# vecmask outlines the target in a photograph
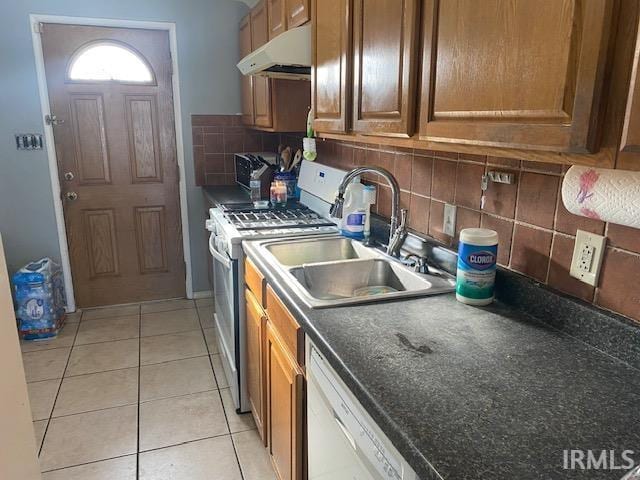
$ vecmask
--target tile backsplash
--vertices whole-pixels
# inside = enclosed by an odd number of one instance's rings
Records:
[[[498,262],[503,266],[528,276],[557,290],[640,321],[640,294],[633,279],[640,275],[640,230],[620,226],[573,215],[564,208],[560,196],[561,183],[566,166],[470,154],[418,150],[330,140],[318,140],[318,161],[338,168],[349,169],[362,165],[376,165],[393,172],[401,186],[401,202],[409,211],[409,226],[413,231],[431,236],[451,247],[456,247],[458,234],[463,228],[480,226],[496,230],[500,238]],[[591,287],[569,276],[569,270],[577,228],[607,236],[608,240],[598,288]],[[486,193],[485,206],[481,209],[481,179],[484,173],[492,170],[513,173],[516,177],[513,185],[490,183]],[[390,189],[382,178],[367,175],[366,180],[378,186],[377,213],[388,217],[390,212]],[[443,216],[445,203],[457,205],[456,236],[451,237],[443,233]]]
[[[566,166],[497,157],[448,152],[441,152],[318,139],[318,162],[346,170],[363,165],[376,165],[391,171],[400,183],[402,206],[409,209],[409,227],[417,233],[428,235],[451,247],[456,247],[458,234],[463,228],[479,226],[496,230],[500,237],[498,262],[503,266],[528,276],[561,292],[640,321],[640,293],[634,281],[640,274],[640,230],[576,216],[565,210],[560,197],[560,188]],[[251,151],[275,151],[279,143],[301,148],[301,134],[280,134],[255,131],[242,126],[238,115],[192,115],[193,146],[197,185],[229,185],[234,184],[233,153]],[[607,236],[607,244],[598,288],[594,288],[568,276],[577,228]],[[486,195],[484,208],[481,209],[481,176],[491,170],[514,173],[514,185],[490,183]],[[390,188],[377,175],[367,175],[365,180],[378,186],[377,213],[386,217],[390,215]],[[443,217],[445,203],[457,205],[456,235],[451,237],[443,233]]]
[[[280,134],[261,132],[247,128],[241,124],[240,115],[192,115],[192,138],[196,185],[200,186],[233,185],[235,181],[235,172],[233,158],[233,154],[243,152],[276,151],[280,140]]]

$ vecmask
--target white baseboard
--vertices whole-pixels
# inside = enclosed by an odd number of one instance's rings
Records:
[[[207,290],[205,291],[199,291],[193,292],[193,299],[197,299],[210,298],[213,296],[213,292],[211,290]]]

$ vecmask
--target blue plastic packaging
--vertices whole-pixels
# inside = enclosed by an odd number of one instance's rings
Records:
[[[16,315],[20,334],[24,339],[31,340],[50,338],[56,336],[64,321],[65,313],[65,299],[63,278],[60,267],[49,258],[42,258],[23,267],[14,274],[12,279],[14,287]]]

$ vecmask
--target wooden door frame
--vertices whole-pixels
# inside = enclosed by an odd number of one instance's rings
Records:
[[[180,210],[186,283],[186,294],[188,298],[194,298],[190,246],[190,236],[187,205],[187,197],[181,103],[180,97],[176,25],[172,22],[160,22],[79,17],[37,14],[29,14],[30,21],[43,126],[49,168],[57,230],[66,293],[67,311],[75,311],[76,309],[69,252],[58,171],[58,166],[53,131],[53,127],[46,124],[43,117],[50,113],[50,106],[41,36],[39,27],[39,23],[57,23],[57,24],[128,28],[168,31],[173,72],[172,81],[173,103],[177,161],[180,173],[179,186]]]

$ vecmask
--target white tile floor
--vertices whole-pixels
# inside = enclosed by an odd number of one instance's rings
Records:
[[[218,354],[210,300],[171,300],[139,305],[88,310],[68,316],[67,324],[55,340],[44,342],[23,342],[22,349],[36,436],[44,480],[274,480],[275,476],[250,414],[236,415]]]

